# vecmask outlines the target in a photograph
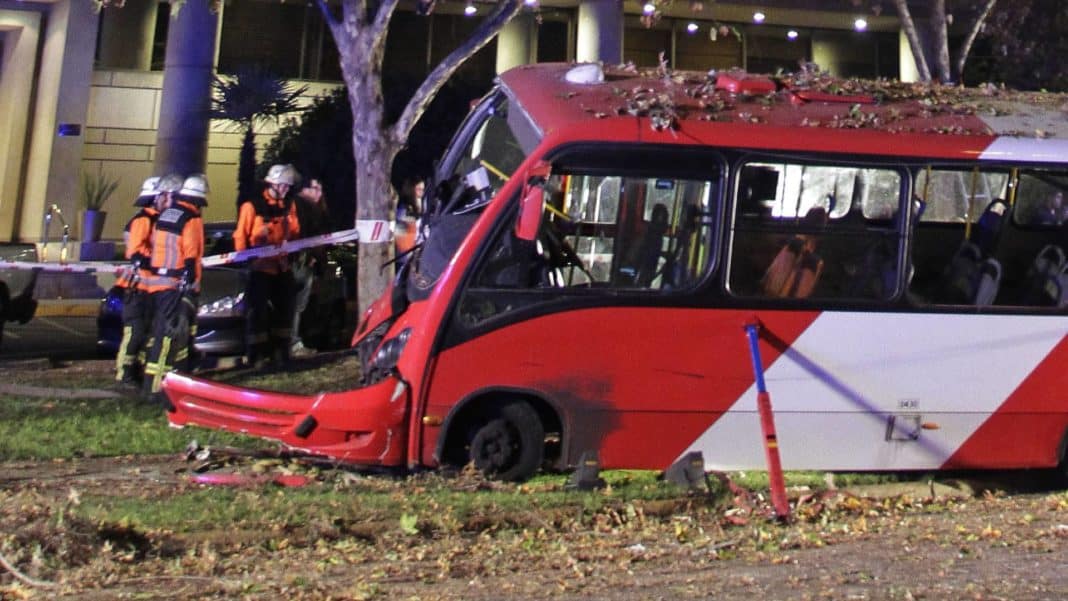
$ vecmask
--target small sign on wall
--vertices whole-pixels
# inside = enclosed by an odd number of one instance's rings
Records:
[[[60,123],[58,126],[58,136],[63,137],[80,136],[81,132],[81,125],[76,123]]]

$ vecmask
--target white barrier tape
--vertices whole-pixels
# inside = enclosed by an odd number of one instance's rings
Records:
[[[352,229],[291,241],[278,245],[266,246],[202,257],[201,264],[205,267],[213,267],[242,262],[256,258],[263,258],[284,255],[310,248],[330,244],[337,244],[358,239],[358,229]],[[50,272],[81,273],[121,273],[129,269],[130,265],[126,263],[96,262],[51,263],[41,262],[0,261],[0,269],[40,270]]]
[[[356,229],[359,234],[359,239],[361,243],[377,243],[389,241],[392,237],[392,229],[391,222],[382,220],[356,220]]]
[[[204,257],[201,262],[203,267],[212,267],[240,262],[256,258],[264,258],[283,255],[313,247],[329,244],[334,244],[351,241],[358,238],[357,228],[332,233],[290,241],[279,245],[265,246]]]
[[[0,261],[0,269],[33,270],[38,270],[50,272],[85,273],[115,273],[126,270],[129,265],[103,262],[46,263],[42,262]]]

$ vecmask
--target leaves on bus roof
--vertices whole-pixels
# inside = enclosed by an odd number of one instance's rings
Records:
[[[935,83],[835,77],[811,63],[802,64],[798,71],[759,77],[739,70],[721,72],[670,71],[663,65],[642,69],[629,62],[623,65],[605,67],[606,80],[612,81],[611,95],[622,103],[603,107],[604,97],[595,98],[585,109],[599,118],[613,114],[650,117],[650,125],[654,130],[677,129],[687,118],[702,121],[738,121],[750,123],[775,123],[774,113],[792,104],[813,106],[809,114],[800,115],[794,123],[803,127],[874,129],[892,132],[931,133],[953,135],[999,135],[1040,138],[1068,136],[1068,121],[1058,128],[1050,124],[1052,117],[1063,119],[1068,110],[1068,94],[1017,91],[990,83],[969,87]],[[775,83],[771,93],[745,93],[750,89],[742,86],[737,94],[717,87],[716,82],[723,75],[738,81],[761,79]],[[823,114],[818,113],[824,106],[833,108],[835,96],[841,96],[844,110]],[[953,117],[979,116],[986,124],[978,120],[953,122]],[[814,93],[828,97],[806,100],[800,93]],[[767,118],[756,115],[757,109],[772,111]],[[932,119],[945,122],[932,125],[919,122]],[[875,100],[872,104],[855,102],[865,97]],[[568,93],[567,99],[582,93]]]

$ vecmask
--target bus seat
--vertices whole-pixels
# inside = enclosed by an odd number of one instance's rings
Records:
[[[1011,209],[1003,199],[995,199],[989,203],[977,221],[971,233],[970,241],[977,246],[984,256],[993,254],[1004,225],[1008,219]]]
[[[808,245],[805,238],[797,236],[788,241],[781,249],[767,269],[761,281],[762,290],[765,295],[780,298],[807,298],[811,294],[823,272],[823,261]]]
[[[988,306],[993,304],[997,296],[1000,285],[1001,277],[1001,264],[995,259],[991,258],[987,258],[980,263],[974,286],[975,287],[972,299],[972,304],[979,306]]]
[[[1000,263],[992,256],[1004,225],[1008,218],[1011,208],[1003,199],[996,199],[990,202],[977,221],[968,240],[963,243],[948,264],[942,279],[942,293],[937,296],[939,301],[960,304],[989,305],[993,303],[1000,286],[1002,270]]]
[[[1023,300],[1025,305],[1052,306],[1064,307],[1068,298],[1068,260],[1063,249],[1059,245],[1049,244],[1042,248],[1036,256],[1028,270],[1026,291]]]
[[[636,272],[636,284],[640,287],[649,287],[657,274],[661,257],[663,256],[663,237],[668,229],[669,214],[666,206],[660,202],[654,206],[638,248],[635,264]]]
[[[942,277],[942,289],[938,296],[938,301],[956,304],[972,304],[974,300],[980,273],[980,267],[983,262],[982,252],[976,244],[967,241],[962,244],[949,263]]]

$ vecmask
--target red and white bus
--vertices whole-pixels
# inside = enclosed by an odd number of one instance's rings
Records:
[[[352,464],[409,468],[469,463],[499,478],[523,479],[543,467],[566,469],[594,451],[602,467],[663,469],[691,451],[701,451],[708,469],[759,469],[765,466],[754,371],[743,325],[758,321],[765,379],[772,399],[784,469],[893,470],[1064,468],[1068,433],[1068,207],[1068,126],[1049,95],[931,89],[879,83],[866,90],[819,78],[770,78],[737,73],[646,73],[588,65],[534,65],[509,70],[467,118],[440,163],[418,249],[387,292],[363,317],[354,342],[365,367],[349,391],[299,395],[242,389],[173,373],[165,379],[171,422],[249,433]]]

